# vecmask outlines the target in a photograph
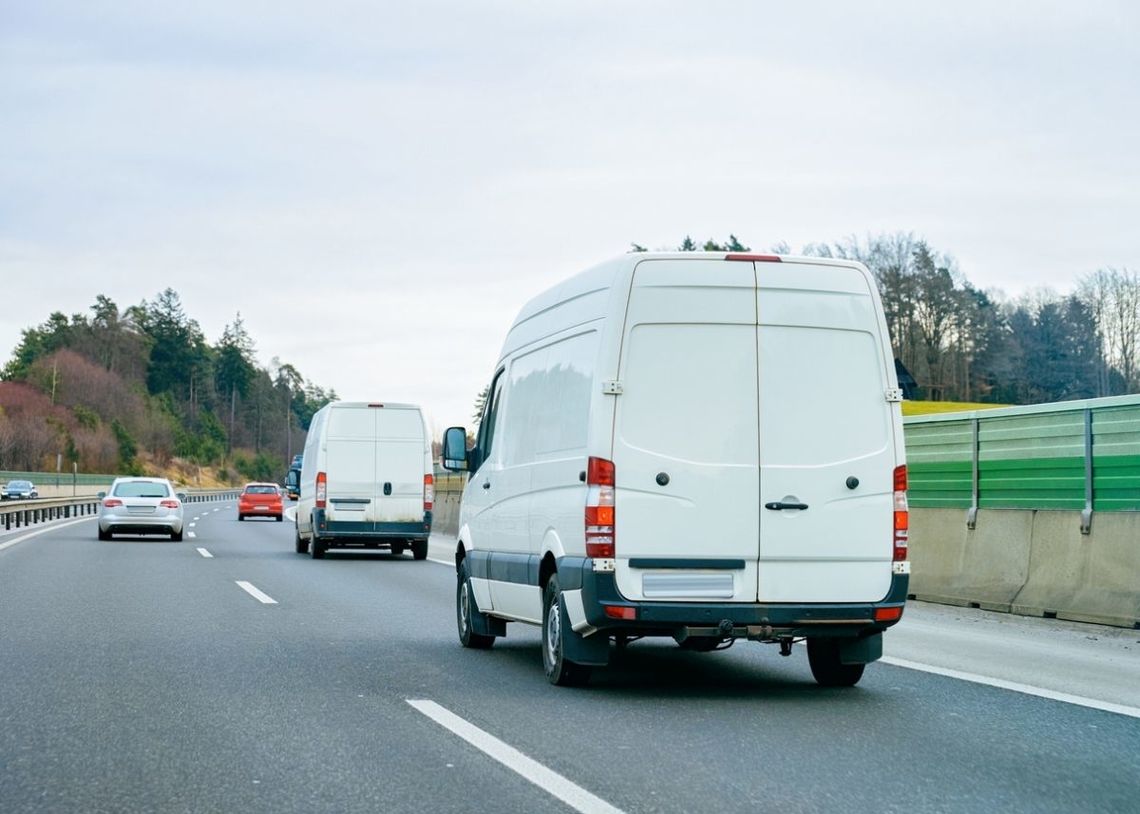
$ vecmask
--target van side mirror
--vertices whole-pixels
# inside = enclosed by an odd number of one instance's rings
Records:
[[[450,471],[468,471],[468,457],[466,445],[466,430],[462,427],[450,427],[444,433],[442,446],[441,463],[443,468]]]

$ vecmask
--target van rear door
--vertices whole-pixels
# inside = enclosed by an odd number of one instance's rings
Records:
[[[889,355],[870,282],[858,269],[825,265],[757,262],[759,333],[760,475],[761,505],[757,599],[762,602],[795,603],[880,601],[889,591],[892,575],[894,433],[891,426],[897,406],[887,401]],[[807,509],[785,508],[799,503]]]
[[[325,470],[327,474],[328,521],[357,522],[366,521],[375,494],[376,454],[376,411],[361,405],[334,406],[330,411],[327,430]]]
[[[616,577],[619,590],[628,599],[679,601],[755,601],[759,530],[759,493],[755,271],[752,264],[708,259],[643,260],[635,269],[627,312],[619,371],[623,394],[617,397],[614,432]]]
[[[377,419],[375,484],[378,486],[369,520],[379,523],[417,523],[420,530],[424,521],[423,497],[425,468],[425,428],[421,413],[417,408],[386,408],[375,409]]]

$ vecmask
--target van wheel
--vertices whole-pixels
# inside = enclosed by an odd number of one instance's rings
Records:
[[[310,543],[310,554],[313,559],[324,559],[327,549],[327,544],[323,543],[314,533]]]
[[[295,527],[295,551],[300,554],[304,554],[308,552],[309,544],[300,536],[299,529]]]
[[[400,556],[404,553],[405,549],[405,545],[402,543],[393,543],[390,547],[391,553],[396,556]]]
[[[428,540],[423,540],[421,541],[413,541],[411,545],[414,560],[426,560],[428,553]]]
[[[553,574],[547,583],[544,591],[542,637],[542,649],[545,675],[552,684],[563,686],[582,686],[588,682],[592,668],[571,661],[565,657],[563,635],[571,632],[563,629],[563,616],[561,600],[561,592],[557,574]]]
[[[474,601],[467,566],[466,560],[462,560],[457,570],[456,614],[459,639],[463,647],[475,649],[489,649],[494,643],[495,637],[474,632],[472,623],[475,618],[482,616]]]
[[[832,638],[808,638],[807,645],[809,664],[814,678],[821,686],[836,687],[852,687],[861,679],[865,668],[864,664],[842,664],[839,655],[839,640]]]

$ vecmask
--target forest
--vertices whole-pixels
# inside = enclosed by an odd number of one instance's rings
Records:
[[[305,379],[295,367],[274,358],[268,369],[255,363],[255,346],[238,313],[215,344],[208,342],[197,322],[186,314],[178,293],[168,288],[149,301],[123,309],[101,294],[86,314],[53,312],[43,324],[23,330],[21,340],[0,374],[0,470],[55,470],[57,454],[63,453],[63,471],[136,474],[163,468],[175,457],[197,466],[214,468],[221,480],[279,480],[291,455],[302,450],[305,431],[314,412],[337,395]]]

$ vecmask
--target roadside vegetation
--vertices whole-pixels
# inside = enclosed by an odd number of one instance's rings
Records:
[[[254,357],[255,346],[238,313],[215,344],[207,341],[197,322],[184,312],[178,293],[168,288],[150,301],[123,309],[101,294],[86,314],[52,313],[42,325],[23,330],[21,341],[0,374],[0,470],[55,471],[57,454],[63,456],[63,471],[70,472],[74,463],[80,472],[168,475],[184,483],[212,486],[247,480],[280,480],[290,456],[302,449],[305,432],[314,412],[337,395],[306,380],[296,368],[275,358],[268,368],[258,366]]]

